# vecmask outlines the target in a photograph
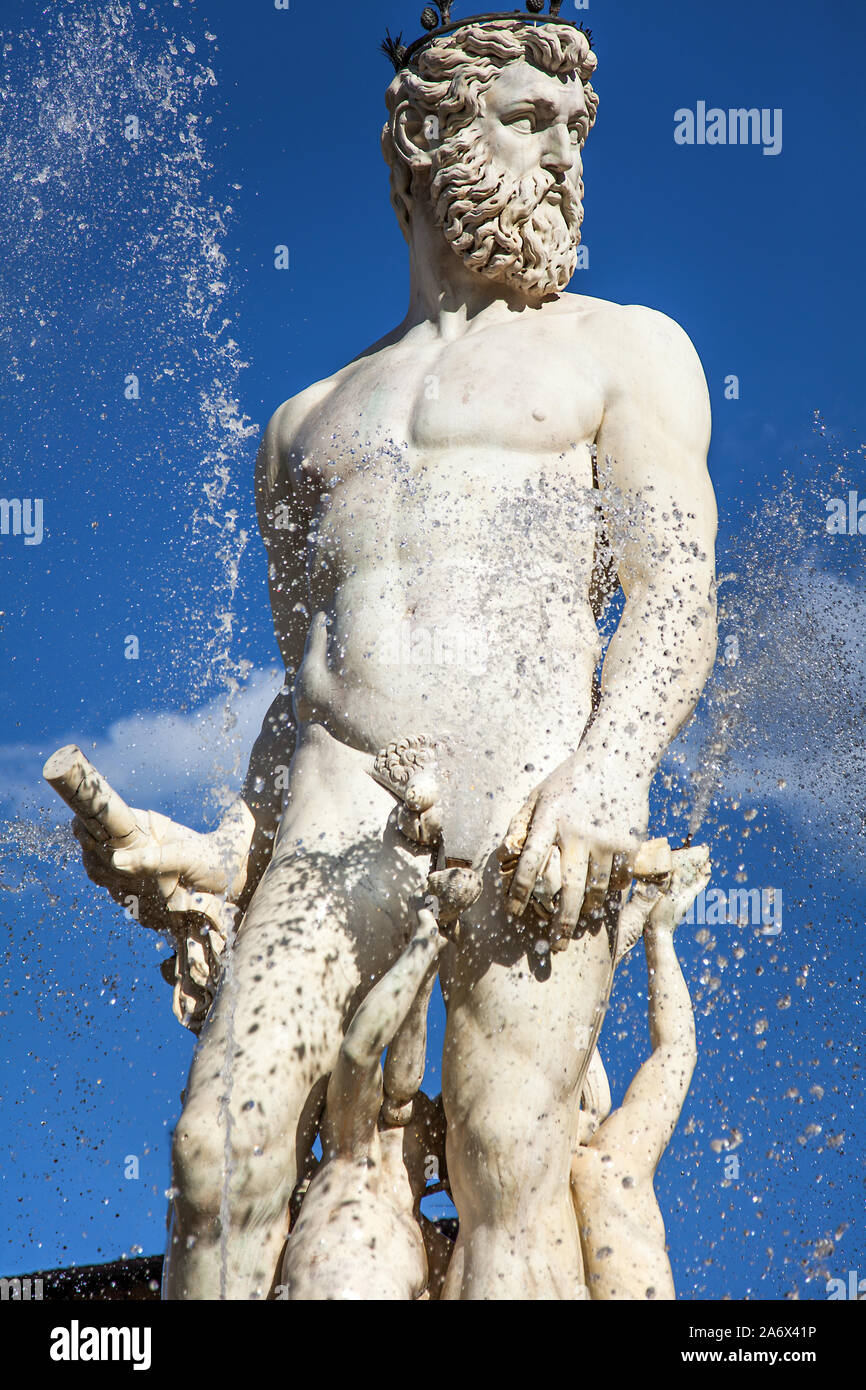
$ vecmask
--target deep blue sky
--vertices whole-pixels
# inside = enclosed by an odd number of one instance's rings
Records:
[[[6,1273],[162,1248],[168,1147],[191,1045],[172,1017],[153,939],[92,893],[56,827],[63,814],[38,787],[42,759],[62,741],[80,740],[129,800],[212,825],[218,787],[232,784],[264,707],[276,656],[250,490],[257,432],[280,401],[348,360],[403,317],[408,273],[378,145],[389,66],[377,49],[385,26],[415,34],[421,2],[275,6],[268,0],[136,4],[0,0],[6,141],[0,159],[9,204],[0,213],[0,339],[3,355],[0,497],[43,498],[46,537],[38,547],[0,536],[2,669],[0,902],[9,940],[1,1006],[4,1020],[1,1272]],[[682,1123],[658,1174],[676,1276],[684,1297],[823,1297],[825,1277],[866,1266],[863,1218],[864,1101],[861,1062],[863,751],[866,536],[827,536],[826,499],[865,489],[863,370],[862,7],[853,2],[720,7],[590,0],[602,108],[585,153],[587,269],[573,289],[663,310],[686,327],[705,365],[715,414],[711,466],[721,512],[722,636],[738,639],[738,663],[718,670],[696,726],[656,797],[657,828],[679,834],[697,799],[722,886],[775,887],[786,903],[781,937],[724,924],[701,941],[685,926],[678,940],[698,1015],[700,1061]],[[674,144],[674,111],[696,105],[782,109],[783,151]],[[618,1095],[646,1051],[641,948],[618,983],[602,1047]],[[740,1179],[726,1187],[718,1144],[739,1131]],[[239,682],[236,729],[217,739],[227,680]],[[278,243],[290,246],[290,271],[272,268]],[[122,138],[127,114],[140,118],[138,143]],[[139,636],[140,660],[124,660],[126,635]],[[124,378],[135,372],[141,397],[124,399]],[[123,1179],[128,1154],[139,1157],[140,1179]],[[739,377],[739,400],[724,399],[727,375]],[[225,495],[203,493],[221,468]],[[712,745],[726,749],[714,784]],[[436,1087],[435,1028],[428,1090]]]

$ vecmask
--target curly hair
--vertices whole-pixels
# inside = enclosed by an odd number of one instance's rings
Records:
[[[598,63],[584,31],[562,24],[527,25],[516,19],[501,22],[470,24],[432,41],[418,56],[417,71],[406,67],[398,73],[385,94],[389,117],[382,131],[382,151],[391,174],[391,201],[405,235],[408,231],[410,215],[408,198],[411,194],[413,171],[395,141],[394,128],[398,111],[408,101],[422,121],[435,115],[441,134],[453,135],[471,123],[480,113],[483,95],[506,64],[523,59],[553,76],[565,76],[575,72],[582,82],[588,117],[586,133],[595,122],[599,100],[589,81]]]

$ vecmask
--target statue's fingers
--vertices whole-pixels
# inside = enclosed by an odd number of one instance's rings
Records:
[[[111,864],[118,874],[142,876],[160,872],[163,848],[153,841],[128,849],[114,851],[111,855]]]
[[[602,912],[609,889],[612,871],[613,859],[613,852],[590,852],[583,911],[596,919]]]
[[[434,807],[440,795],[439,783],[433,773],[426,769],[422,769],[411,778],[405,789],[403,796],[404,803],[409,811],[419,813],[427,812]]]
[[[558,904],[551,930],[551,947],[555,950],[562,950],[566,942],[574,933],[583,905],[586,891],[590,857],[588,846],[582,839],[560,845],[562,881]]]
[[[84,851],[98,856],[102,850],[104,842],[96,840],[80,818],[76,816],[71,823],[72,833]]]
[[[84,846],[82,850],[82,863],[88,877],[100,887],[106,887],[117,882],[117,876],[112,874],[99,855]]]
[[[609,883],[610,891],[626,892],[631,885],[633,877],[633,869],[632,856],[627,853],[613,854]]]
[[[91,881],[97,885],[106,889],[114,895],[128,894],[133,886],[130,880],[122,878],[109,867],[102,856],[86,847],[82,848],[82,860],[84,869]]]
[[[197,844],[178,838],[161,844],[151,838],[136,846],[114,852],[111,856],[112,867],[119,873],[141,877],[175,874],[182,875],[200,874],[205,866],[202,862],[203,856]]]
[[[706,890],[711,878],[711,869],[708,861],[699,867],[687,881],[675,877],[674,882],[661,894],[670,900],[672,910],[671,923],[671,930],[681,923],[692,905],[701,892]],[[654,910],[653,915],[654,924],[658,919]]]
[[[421,814],[420,819],[420,826],[425,844],[432,845],[438,840],[442,832],[443,824],[442,810],[440,804],[435,804]]]
[[[536,814],[533,820],[510,885],[507,909],[512,916],[521,916],[527,904],[539,873],[546,862],[554,840],[556,831],[554,818]]]
[[[511,820],[506,835],[498,852],[499,862],[518,856],[522,852],[533,816],[537,800],[537,794],[533,793]]]
[[[314,616],[311,623],[307,639],[307,656],[317,665],[327,665],[329,631],[328,626],[328,614],[324,611],[319,611]]]

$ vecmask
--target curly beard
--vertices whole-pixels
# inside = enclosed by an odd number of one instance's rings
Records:
[[[449,243],[469,267],[488,278],[514,286],[534,301],[564,290],[575,272],[583,211],[583,184],[556,180],[552,174],[540,169],[525,178],[516,179],[506,167],[490,161],[481,143],[458,135],[441,146],[436,155],[430,188],[434,217]],[[560,202],[544,201],[554,187],[560,196]]]

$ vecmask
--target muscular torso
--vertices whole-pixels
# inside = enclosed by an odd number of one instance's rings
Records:
[[[295,688],[299,716],[319,721],[342,741],[371,753],[401,734],[423,733],[450,738],[462,788],[452,797],[449,852],[474,858],[480,844],[501,833],[521,794],[577,747],[590,710],[592,679],[601,651],[591,602],[596,527],[591,449],[604,411],[609,364],[599,360],[598,302],[567,295],[538,312],[515,315],[445,342],[425,325],[371,353],[305,394],[311,403],[279,464],[296,506],[305,504],[308,614],[328,614],[327,648],[310,640]],[[275,544],[298,545],[295,533],[276,530]],[[278,628],[290,615],[274,611]]]

